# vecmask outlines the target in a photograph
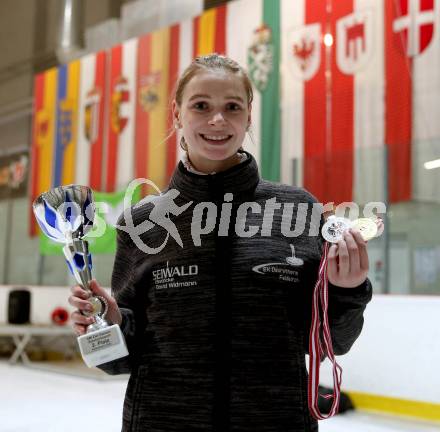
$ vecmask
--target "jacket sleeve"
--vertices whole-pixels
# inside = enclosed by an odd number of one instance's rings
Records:
[[[363,315],[366,306],[372,297],[372,286],[368,278],[364,282],[364,283],[354,288],[345,288],[332,285],[329,281],[328,286],[328,299],[329,303],[328,312],[328,317],[333,349],[335,355],[344,355],[349,351],[356,340],[359,336],[363,327],[364,320]],[[309,355],[309,337],[311,325],[311,318],[314,284],[308,292],[303,313],[305,325],[304,332],[304,350]],[[324,342],[322,329],[323,323],[321,318],[321,342],[324,347]]]
[[[328,317],[332,340],[333,348],[335,355],[342,355],[348,352],[360,334],[362,329],[364,320],[363,314],[367,304],[372,299],[372,287],[368,277],[364,283],[357,287],[353,288],[343,288],[329,284],[328,288],[329,292],[329,312]]]
[[[145,290],[137,289],[136,267],[134,258],[135,254],[135,247],[128,234],[121,230],[117,230],[117,247],[111,281],[111,291],[119,306],[122,316],[122,321],[120,327],[125,339],[129,353],[129,355],[121,358],[98,366],[98,368],[111,375],[130,373],[137,362],[137,358],[140,345],[138,341],[144,332],[148,322],[146,314],[146,298],[139,298],[144,295]],[[122,217],[118,221],[118,227],[123,220]]]

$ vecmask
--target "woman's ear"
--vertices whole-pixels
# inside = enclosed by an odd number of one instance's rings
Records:
[[[248,128],[251,125],[252,121],[252,113],[251,115],[252,110],[252,106],[250,103],[248,106]]]
[[[172,104],[173,122],[176,129],[181,127],[180,120],[180,113],[179,108],[177,104],[176,100],[173,100]]]

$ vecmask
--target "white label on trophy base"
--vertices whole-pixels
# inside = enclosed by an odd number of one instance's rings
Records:
[[[78,337],[78,342],[83,359],[88,367],[93,367],[128,355],[128,351],[126,345],[125,340],[118,324],[113,325]]]

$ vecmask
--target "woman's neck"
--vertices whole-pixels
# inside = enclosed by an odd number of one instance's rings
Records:
[[[219,161],[206,159],[200,160],[191,156],[190,152],[187,152],[187,158],[191,168],[198,172],[205,174],[209,174],[221,172],[226,170],[240,163],[242,160],[239,153],[235,153],[230,157],[224,160]]]

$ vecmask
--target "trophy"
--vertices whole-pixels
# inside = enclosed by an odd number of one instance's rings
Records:
[[[95,322],[87,327],[87,333],[77,338],[82,357],[89,368],[129,355],[123,334],[117,324],[110,325],[104,320],[109,306],[103,296],[95,296],[90,289],[89,284],[92,278],[92,260],[88,248],[88,243],[84,238],[93,227],[95,208],[91,190],[88,186],[75,185],[59,186],[42,194],[33,202],[33,210],[40,227],[46,236],[55,241],[64,244],[63,251],[69,268],[76,280],[90,295],[88,300],[93,306],[93,312],[81,312],[87,316],[94,316]]]

